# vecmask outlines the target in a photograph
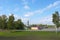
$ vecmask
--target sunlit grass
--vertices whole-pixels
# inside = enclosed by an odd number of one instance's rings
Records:
[[[21,32],[17,31],[19,32],[13,31],[15,32],[10,31],[12,32],[0,32],[0,36],[42,36],[47,37],[48,35],[51,36],[56,36],[56,33],[55,32],[51,32],[41,31],[40,32],[38,31],[32,32],[34,31],[28,32],[30,31],[19,31]],[[58,36],[60,36],[60,32],[58,32]]]

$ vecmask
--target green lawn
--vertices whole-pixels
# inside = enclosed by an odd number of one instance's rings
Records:
[[[12,40],[11,38],[12,36],[12,38],[16,37],[16,39],[12,39],[15,40],[19,39],[20,40],[20,39],[23,40],[31,40],[29,39],[34,40],[60,40],[60,32],[57,33],[57,34],[54,32],[49,32],[43,31],[37,32],[39,31],[31,32],[26,32],[28,31],[21,32],[17,31],[19,32],[0,32],[0,37],[6,37],[6,40],[9,36],[11,40]]]

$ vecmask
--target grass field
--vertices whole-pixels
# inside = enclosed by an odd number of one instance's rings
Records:
[[[3,40],[60,40],[60,32],[57,33],[57,34],[54,32],[49,32],[43,31],[37,32],[39,31],[32,32],[34,31],[29,32],[25,31],[21,32],[17,31],[19,32],[0,32],[0,39]]]

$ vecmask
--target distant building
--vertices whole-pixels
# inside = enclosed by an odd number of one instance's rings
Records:
[[[31,30],[39,30],[39,28],[37,27],[31,27]]]

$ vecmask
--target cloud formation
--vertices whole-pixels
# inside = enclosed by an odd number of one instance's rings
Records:
[[[35,13],[42,13],[47,10],[51,10],[50,9],[58,7],[60,5],[60,1],[57,1],[55,2],[51,4],[50,4],[44,8],[40,10],[40,9],[35,11]]]
[[[32,12],[28,12],[23,16],[28,17],[30,17],[38,13],[41,13],[39,14],[46,12],[44,11],[51,10],[53,7],[53,9],[59,6],[60,5],[60,1],[57,1],[51,4],[49,4],[49,5],[42,9],[36,10]],[[52,21],[52,15],[47,16],[40,19],[39,23],[46,24],[53,24]]]
[[[27,5],[24,5],[24,9],[26,9],[26,10],[31,8]]]
[[[48,10],[52,10],[50,9],[55,8],[59,6],[60,5],[60,1],[57,1],[55,2],[51,4],[50,4],[44,8],[43,9],[35,10],[36,11],[26,13],[25,16],[29,17],[29,16],[35,15],[37,13],[43,13]],[[32,14],[33,15],[31,15],[31,14]]]
[[[28,13],[23,16],[28,17],[29,17],[33,15],[35,13],[31,12],[26,12]]]
[[[31,9],[30,8],[30,6],[28,6],[28,1],[26,0],[22,0],[23,6],[24,4],[23,8],[27,10]]]
[[[60,6],[60,1],[57,1],[53,3],[48,5],[45,9],[47,9],[47,10],[58,6],[59,4]]]

